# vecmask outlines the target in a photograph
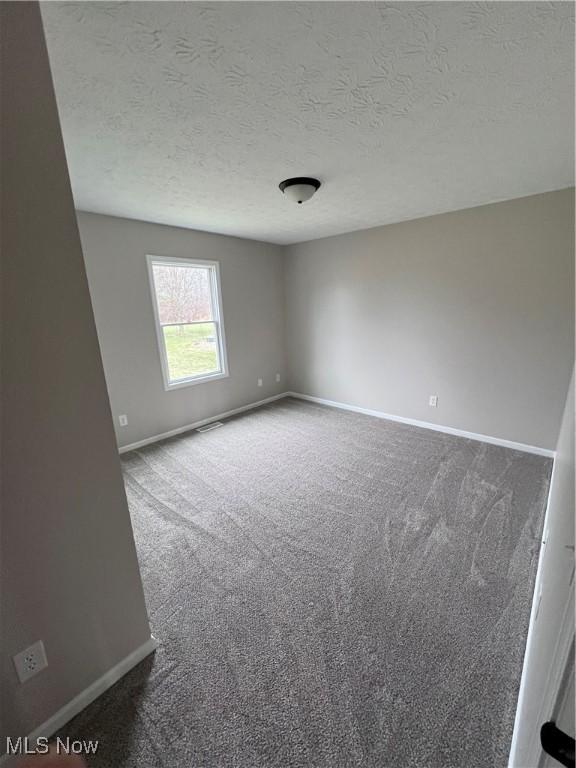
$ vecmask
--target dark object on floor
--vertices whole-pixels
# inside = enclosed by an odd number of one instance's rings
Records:
[[[122,463],[153,631],[161,644],[157,652],[75,720],[65,733],[100,740],[91,768],[192,768],[503,768],[508,759],[551,466],[549,459],[428,430],[288,399],[228,420],[218,430],[184,435],[123,455]]]
[[[562,731],[552,722],[548,722],[542,725],[540,734],[541,744],[544,751],[559,763],[567,768],[575,768],[575,740],[571,737]]]

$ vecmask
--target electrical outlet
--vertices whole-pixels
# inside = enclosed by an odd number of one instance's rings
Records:
[[[438,397],[435,395],[431,395],[429,398],[429,406],[432,407],[437,407],[438,401]]]
[[[127,415],[119,415],[119,422],[120,426],[124,427],[128,425],[128,419]]]
[[[258,378],[257,382],[257,386],[260,387],[264,386],[263,385],[263,380],[262,378]]]
[[[278,384],[281,380],[281,376],[280,373],[277,373],[275,379],[276,377],[276,381]]]
[[[48,666],[46,655],[43,642],[40,640],[35,643],[13,657],[14,664],[20,681],[22,684],[37,674]]]

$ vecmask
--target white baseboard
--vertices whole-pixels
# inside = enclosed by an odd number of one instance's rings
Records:
[[[379,411],[294,392],[287,392],[286,395],[296,398],[336,408],[372,416],[379,418],[453,435],[491,444],[552,458],[555,456],[555,451],[486,435],[426,422],[415,419],[389,414]]]
[[[193,430],[210,423],[216,421],[232,416],[245,411],[250,410],[282,398],[286,397],[288,393],[284,392],[222,413],[220,413],[212,416],[184,426],[123,446],[118,449],[120,454],[181,434]]]
[[[359,413],[457,436],[551,458],[555,457],[555,450],[548,449],[454,428],[400,416],[390,414],[380,411],[361,407],[295,392],[287,391],[213,416],[124,446],[118,448],[120,454],[196,429],[209,423],[229,417],[286,397],[292,397],[340,409]]]
[[[31,748],[39,737],[50,737],[118,681],[158,647],[158,642],[152,635],[149,639],[71,700],[32,732],[27,738]],[[0,759],[0,764],[6,768],[14,761],[20,758],[4,754]]]

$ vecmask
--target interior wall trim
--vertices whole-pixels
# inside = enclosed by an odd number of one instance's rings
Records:
[[[527,746],[519,743],[520,723],[529,694],[526,688],[529,669],[530,665],[538,664],[540,660],[533,658],[535,626],[542,590],[544,556],[549,535],[550,497],[554,487],[557,463],[554,461],[550,482],[549,491],[543,526],[543,530],[535,583],[521,679],[517,702],[516,714],[509,757],[508,768],[523,768],[524,764],[519,761],[522,748],[526,748],[525,755],[537,766],[543,754],[541,747],[539,730],[533,732]],[[555,701],[568,660],[575,634],[574,625],[574,582],[572,582],[565,605],[560,629],[554,650],[550,658],[549,680],[545,690],[539,692],[541,697],[539,712],[535,722],[542,724],[551,717]]]
[[[344,410],[360,413],[392,421],[411,425],[482,442],[551,458],[555,458],[555,451],[553,450],[521,443],[441,425],[426,422],[415,419],[389,414],[376,410],[361,407],[296,392],[289,392],[285,395],[296,398]]]
[[[67,703],[53,715],[36,728],[27,738],[31,749],[40,737],[49,737],[53,735],[137,665],[158,648],[158,641],[152,635],[147,641],[137,648]],[[0,759],[0,763],[4,768],[8,768],[21,760],[22,756],[13,756],[4,754]]]
[[[526,689],[529,663],[533,654],[535,625],[542,587],[542,576],[544,556],[546,548],[546,541],[548,537],[550,504],[550,495],[554,486],[557,464],[555,460],[552,469],[548,496],[542,530],[542,537],[540,543],[540,549],[531,606],[529,625],[524,653],[522,672],[516,705],[515,718],[507,768],[524,768],[517,762],[521,746],[519,742],[520,719],[521,719],[527,694]],[[539,758],[542,753],[539,749],[534,765],[538,764]],[[530,752],[534,746],[534,739],[531,739]]]
[[[172,437],[185,432],[193,430],[210,423],[216,421],[232,416],[245,411],[250,410],[285,397],[289,394],[284,392],[279,394],[223,412],[181,427],[123,446],[118,449],[120,454]]]

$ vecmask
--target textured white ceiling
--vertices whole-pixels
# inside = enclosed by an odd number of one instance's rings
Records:
[[[569,2],[417,3],[293,2],[174,3],[170,2],[49,2],[42,7],[76,204],[81,209],[276,242],[290,243],[569,186],[574,183],[574,5]],[[300,207],[284,199],[277,186],[285,177],[316,175],[324,184],[312,201]]]

